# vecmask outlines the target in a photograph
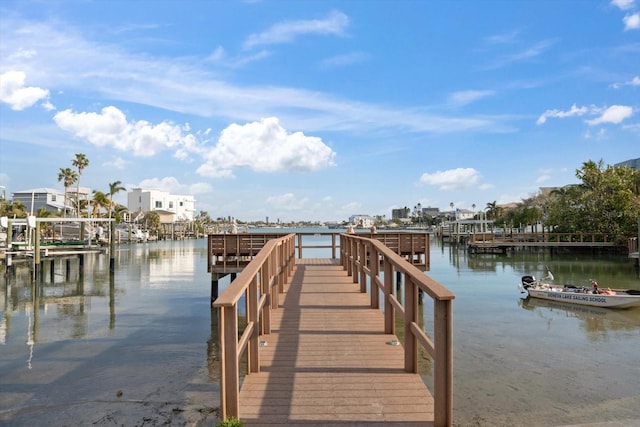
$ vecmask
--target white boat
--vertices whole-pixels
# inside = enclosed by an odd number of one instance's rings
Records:
[[[640,290],[610,289],[600,289],[596,281],[591,280],[591,287],[567,285],[559,285],[552,283],[554,279],[550,271],[548,271],[547,275],[541,279],[537,279],[533,276],[528,275],[521,278],[522,292],[526,292],[531,297],[574,304],[600,307],[621,308],[640,307]]]

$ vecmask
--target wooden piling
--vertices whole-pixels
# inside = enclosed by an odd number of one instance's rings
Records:
[[[115,221],[109,221],[109,240],[110,244],[109,253],[109,267],[110,275],[114,275],[115,271]]]

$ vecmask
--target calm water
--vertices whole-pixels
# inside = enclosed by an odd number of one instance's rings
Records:
[[[216,425],[215,409],[219,403],[216,341],[217,321],[209,307],[210,277],[206,270],[205,239],[193,241],[147,243],[121,247],[117,253],[115,277],[109,278],[107,256],[89,256],[81,273],[77,262],[57,264],[51,281],[50,269],[44,268],[44,283],[31,286],[26,269],[18,267],[16,276],[0,277],[0,425]],[[454,291],[454,423],[459,426],[545,426],[614,421],[632,425],[640,424],[640,310],[590,309],[523,299],[517,287],[522,274],[542,274],[546,265],[551,268],[558,282],[584,283],[592,277],[603,286],[640,288],[632,262],[624,258],[595,258],[591,256],[550,256],[544,253],[518,252],[511,255],[475,255],[433,242],[429,275]],[[330,256],[321,250],[306,250],[305,257]],[[431,324],[429,303],[424,306],[427,331]],[[305,244],[329,243],[328,236]]]

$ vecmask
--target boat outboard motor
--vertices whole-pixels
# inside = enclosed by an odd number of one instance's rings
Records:
[[[533,285],[536,280],[534,276],[528,275],[524,275],[526,276],[522,276],[521,281],[522,284],[525,289]]]

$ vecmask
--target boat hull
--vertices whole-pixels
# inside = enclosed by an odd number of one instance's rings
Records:
[[[560,291],[552,289],[535,289],[529,288],[527,291],[529,296],[537,298],[574,304],[591,306],[615,308],[623,308],[640,307],[640,295],[614,295],[600,294],[584,293]]]

